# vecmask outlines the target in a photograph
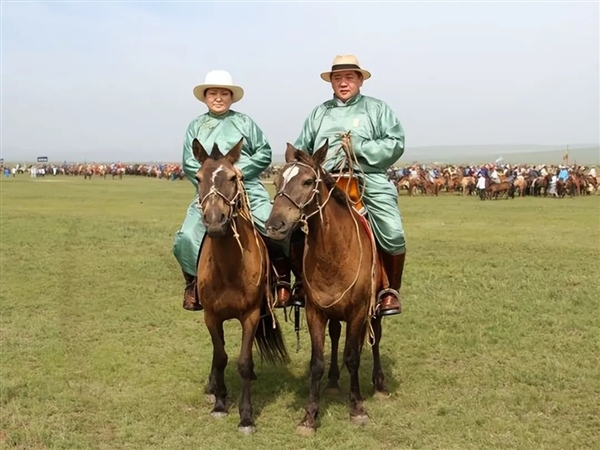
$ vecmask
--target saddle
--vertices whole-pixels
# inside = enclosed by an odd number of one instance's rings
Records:
[[[348,173],[337,172],[332,174],[336,182],[337,187],[347,194],[353,204],[353,207],[363,218],[368,214],[361,199],[362,189],[358,177],[354,176],[351,177]],[[370,232],[370,227],[368,231]]]

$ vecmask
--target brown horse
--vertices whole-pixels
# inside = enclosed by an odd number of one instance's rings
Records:
[[[481,200],[490,199],[498,199],[501,194],[506,199],[510,198],[514,198],[515,189],[514,185],[512,181],[508,181],[494,182],[487,173],[484,175],[485,181],[485,189],[480,190],[479,195]]]
[[[216,396],[212,413],[215,418],[227,415],[226,403],[227,391],[223,375],[229,358],[225,350],[223,322],[236,318],[242,325],[242,341],[238,364],[238,371],[242,379],[242,393],[239,407],[240,421],[237,429],[244,433],[252,433],[255,429],[251,401],[251,381],[255,379],[252,346],[255,341],[262,358],[269,362],[287,361],[288,357],[281,331],[272,312],[271,291],[268,285],[270,264],[265,243],[254,226],[241,178],[233,165],[240,157],[243,139],[223,157],[216,144],[209,156],[196,138],[192,144],[194,156],[202,166],[197,173],[199,202],[202,212],[202,218],[207,230],[198,258],[197,281],[197,292],[204,308],[204,319],[213,343],[213,357],[208,389],[209,394]]]
[[[298,433],[309,436],[315,432],[320,400],[320,383],[325,370],[324,357],[325,330],[328,323],[332,349],[327,389],[338,390],[339,371],[337,353],[342,321],[347,324],[344,354],[344,362],[350,374],[349,410],[352,421],[364,425],[369,419],[363,406],[359,383],[360,355],[367,331],[371,327],[374,340],[372,348],[374,365],[372,379],[376,394],[386,394],[385,386],[379,351],[382,330],[380,318],[373,318],[377,290],[387,286],[373,238],[360,215],[351,204],[348,196],[337,186],[334,177],[321,167],[328,149],[327,142],[311,156],[287,144],[286,164],[275,180],[277,192],[271,214],[266,224],[269,237],[275,240],[284,240],[301,226],[306,234],[304,244],[302,276],[306,298],[306,318],[311,340],[310,381],[309,399],[304,417],[298,427]]]
[[[517,176],[517,177],[514,182],[515,192],[518,192],[520,197],[521,197],[525,196],[527,187],[527,182],[523,176]]]
[[[497,200],[501,196],[506,199],[510,198],[514,198],[515,188],[512,182],[506,181],[502,181],[499,183],[490,183],[490,180],[488,176],[486,191],[488,192],[488,198],[492,198]]]

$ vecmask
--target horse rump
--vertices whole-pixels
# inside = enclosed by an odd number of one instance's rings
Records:
[[[261,357],[261,360],[273,364],[280,362],[286,363],[290,361],[281,329],[281,328],[275,316],[271,314],[266,301],[264,301],[260,310],[261,317],[255,335],[255,341]]]

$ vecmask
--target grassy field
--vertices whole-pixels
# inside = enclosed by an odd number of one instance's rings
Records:
[[[308,393],[309,338],[303,322],[300,351],[296,353],[293,326],[280,315],[292,361],[288,366],[264,366],[257,360],[257,381],[252,385],[258,432],[248,438],[237,433],[237,400],[241,389],[235,362],[239,347],[239,324],[231,322],[225,330],[230,363],[225,374],[233,404],[227,419],[213,420],[203,392],[213,352],[201,313],[181,309],[183,279],[170,247],[194,192],[189,183],[133,178],[114,180],[62,178],[35,180],[25,177],[1,180],[1,401],[0,442],[3,448],[38,449],[301,449],[569,449],[600,448],[600,258],[599,196],[562,200],[529,198],[487,202],[455,196],[400,198],[409,248],[403,291],[404,314],[385,319],[382,358],[392,396],[386,400],[373,399],[370,388],[371,356],[367,346],[363,352],[361,384],[372,423],[362,428],[349,423],[347,404],[348,375],[343,369],[340,395],[323,397],[320,426],[314,439],[294,435]]]

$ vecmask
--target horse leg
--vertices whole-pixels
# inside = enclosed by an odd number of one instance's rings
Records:
[[[340,373],[338,362],[338,351],[341,332],[341,323],[337,320],[329,320],[329,334],[331,342],[331,360],[328,375],[328,382],[326,388],[330,393],[339,393],[339,384],[338,384]]]
[[[209,383],[209,390],[215,397],[215,401],[211,415],[216,418],[221,418],[227,415],[226,403],[227,391],[224,378],[224,372],[228,361],[228,357],[225,348],[223,322],[214,318],[208,314],[204,314],[205,322],[210,334],[213,346],[213,355],[212,366]]]
[[[311,305],[307,303],[306,312],[306,320],[311,339],[310,381],[309,396],[309,401],[305,409],[306,411],[304,418],[297,428],[298,433],[305,436],[313,436],[316,430],[316,419],[318,415],[320,396],[320,382],[324,372],[324,357],[323,353],[324,349],[325,331],[327,320],[322,313],[316,311]]]
[[[238,430],[245,434],[250,434],[255,431],[251,399],[251,381],[255,379],[252,349],[254,338],[260,317],[260,309],[256,309],[246,316],[242,322],[242,342],[240,354],[238,361],[238,371],[242,379],[242,393],[239,407],[240,421],[238,425]]]
[[[388,393],[385,384],[385,377],[382,369],[379,346],[382,335],[382,326],[381,317],[376,317],[371,322],[374,333],[374,342],[372,347],[373,361],[373,366],[372,381],[374,388],[374,397],[387,397]]]
[[[364,425],[368,423],[369,418],[362,404],[362,396],[360,390],[359,378],[360,354],[363,340],[365,336],[366,328],[363,317],[359,316],[348,322],[346,332],[346,339],[344,351],[344,360],[350,375],[350,392],[349,396],[350,404],[350,418],[355,424]]]

